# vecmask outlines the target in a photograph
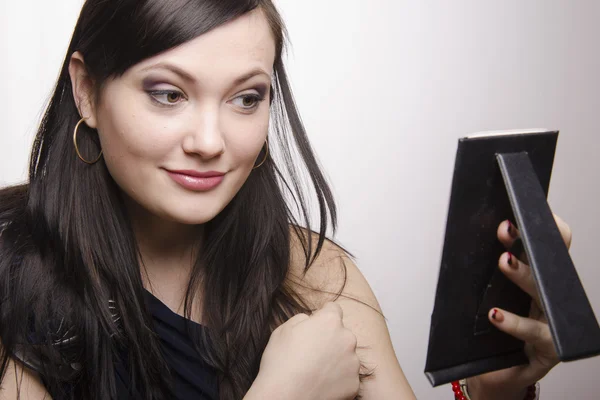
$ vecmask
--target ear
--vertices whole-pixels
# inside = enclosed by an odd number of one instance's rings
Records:
[[[73,94],[76,105],[82,118],[84,118],[87,125],[92,128],[96,128],[97,125],[96,112],[94,101],[94,83],[87,71],[83,56],[78,50],[70,57],[69,68],[69,72],[72,85]]]

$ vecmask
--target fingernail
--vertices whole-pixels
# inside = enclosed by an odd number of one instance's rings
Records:
[[[507,232],[511,238],[516,238],[516,235],[514,231],[514,228],[510,220],[507,220],[508,225],[507,230]]]
[[[500,323],[504,321],[504,316],[500,310],[496,309],[494,309],[492,313],[492,319]]]
[[[512,253],[508,252],[507,260],[507,264],[514,270],[516,270],[518,267],[518,262],[517,264],[513,258],[513,257]]]

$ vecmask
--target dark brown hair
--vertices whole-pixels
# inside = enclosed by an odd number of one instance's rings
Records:
[[[261,356],[273,329],[297,312],[311,312],[286,282],[290,261],[290,232],[302,239],[306,271],[320,252],[329,226],[335,229],[336,211],[332,194],[317,163],[296,108],[282,61],[286,30],[271,0],[87,0],[82,8],[54,91],[37,134],[30,158],[29,183],[0,190],[0,229],[4,230],[0,244],[0,336],[3,347],[1,377],[5,372],[9,356],[30,355],[51,394],[74,399],[104,400],[117,397],[113,366],[119,349],[126,349],[132,383],[144,399],[168,399],[169,377],[145,304],[136,244],[119,189],[102,160],[91,167],[78,160],[70,137],[79,118],[68,71],[70,57],[76,50],[83,54],[89,73],[99,87],[110,77],[119,76],[136,63],[186,42],[253,9],[260,8],[270,23],[277,48],[271,102],[270,154],[260,169],[254,170],[236,196],[219,215],[206,224],[202,253],[195,264],[186,297],[186,314],[200,290],[204,300],[203,321],[208,327],[196,340],[208,363],[219,372],[221,399],[241,399],[258,373]],[[81,145],[85,154],[98,154],[97,132],[82,124]],[[313,239],[308,201],[310,194],[317,201],[318,215]],[[64,336],[66,327],[74,342],[57,346],[57,340]],[[108,302],[113,300],[120,319],[116,322]],[[65,381],[74,383],[70,392],[65,392]],[[309,190],[305,192],[304,179],[308,176]],[[67,366],[81,365],[76,371]]]

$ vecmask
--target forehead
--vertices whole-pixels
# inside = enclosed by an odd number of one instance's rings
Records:
[[[253,68],[261,68],[271,75],[275,58],[276,45],[270,26],[262,10],[255,9],[206,33],[179,46],[145,60],[130,68],[133,73],[147,68],[159,63],[171,62],[179,66],[199,79],[207,78],[203,75],[209,73],[212,77],[216,73],[225,76],[242,74]]]

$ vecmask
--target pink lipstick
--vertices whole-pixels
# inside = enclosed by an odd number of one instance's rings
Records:
[[[218,186],[224,178],[225,173],[214,171],[201,172],[193,170],[167,170],[167,172],[174,181],[186,189],[194,191],[208,191]]]

